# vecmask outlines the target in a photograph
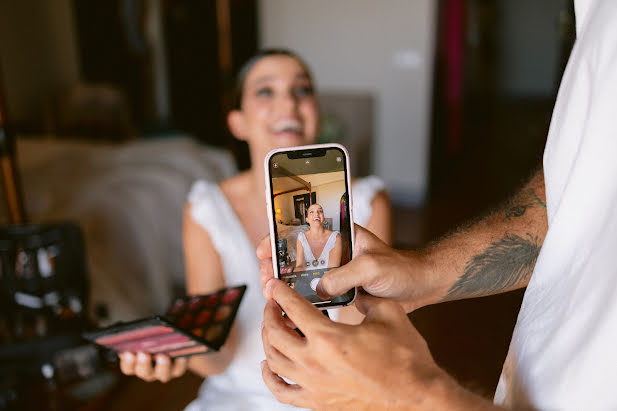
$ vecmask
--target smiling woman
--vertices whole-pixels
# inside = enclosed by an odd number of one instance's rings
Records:
[[[319,115],[312,79],[306,65],[293,52],[275,49],[262,51],[247,62],[238,77],[235,108],[227,115],[228,125],[235,137],[248,143],[252,167],[248,170],[224,181],[219,185],[201,180],[195,182],[188,196],[183,220],[183,243],[186,272],[186,289],[189,294],[207,294],[222,287],[243,284],[248,286],[229,337],[219,352],[191,357],[188,363],[158,356],[154,359],[142,353],[125,353],[121,359],[121,369],[127,374],[134,374],[145,380],[167,381],[184,373],[188,367],[197,374],[208,377],[201,388],[199,398],[192,402],[188,409],[230,410],[237,409],[275,410],[284,408],[269,391],[262,380],[259,364],[264,357],[261,341],[261,322],[265,302],[259,281],[259,267],[255,254],[255,247],[269,232],[266,206],[263,161],[267,153],[274,148],[306,145],[315,142],[319,123]],[[384,185],[373,180],[358,179],[360,197],[354,197],[354,203],[368,211],[361,222],[381,232],[389,233],[389,204],[386,196],[381,192]],[[322,203],[321,217],[314,204],[316,233],[322,234],[333,233],[329,230],[319,231],[331,201]],[[314,253],[323,253],[327,244],[318,244],[319,239],[308,234],[308,238],[315,243]],[[288,205],[281,205],[281,219],[287,220]],[[341,242],[339,235],[334,235],[334,247]],[[337,257],[328,252],[329,259],[335,261]]]
[[[319,204],[312,204],[307,211],[307,221],[310,227],[309,231],[298,234],[296,247],[297,251],[296,267],[300,269],[312,268],[311,269],[334,267],[339,267],[341,262],[342,242],[339,233],[324,228],[323,224],[325,220],[323,207]]]

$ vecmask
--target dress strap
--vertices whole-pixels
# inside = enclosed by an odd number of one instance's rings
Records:
[[[312,252],[312,250],[309,244],[304,232],[300,232],[298,235],[298,239],[299,238],[304,249],[305,260],[307,256],[308,252],[310,256],[310,260],[315,260],[315,258]]]
[[[334,247],[336,240],[336,238],[339,233],[338,231],[333,231],[330,235],[324,247],[320,256],[320,260],[324,260],[328,258],[329,258],[329,254],[330,252]],[[325,258],[324,254],[327,254]]]

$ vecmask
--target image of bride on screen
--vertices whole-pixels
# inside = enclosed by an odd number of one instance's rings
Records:
[[[300,270],[336,267],[340,266],[341,262],[342,248],[342,241],[339,232],[326,229],[324,225],[325,220],[323,207],[319,204],[315,203],[308,208],[306,220],[310,228],[307,231],[298,233],[296,244],[296,268]]]
[[[308,173],[302,171],[302,165],[295,165],[290,161],[285,164],[279,164],[276,170],[278,175],[272,179],[273,191],[273,207],[276,223],[276,245],[280,274],[298,274],[292,277],[308,272],[312,275],[323,275],[329,268],[338,267],[348,262],[351,256],[349,216],[347,201],[343,201],[347,196],[345,174],[335,155],[328,155],[323,158],[313,160],[314,164]]]

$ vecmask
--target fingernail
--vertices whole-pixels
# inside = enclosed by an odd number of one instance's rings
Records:
[[[145,353],[141,352],[140,351],[137,355],[137,358],[138,362],[146,362],[148,359],[147,355]]]
[[[134,361],[134,357],[132,354],[128,352],[123,352],[125,353],[120,354],[121,359],[126,362],[128,363],[132,363]]]
[[[163,355],[157,355],[156,360],[157,364],[167,364],[169,362],[167,357]]]

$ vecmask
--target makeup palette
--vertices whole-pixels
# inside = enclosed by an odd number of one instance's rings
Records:
[[[85,338],[99,345],[114,350],[119,353],[126,352],[145,352],[151,354],[165,354],[173,358],[213,352],[218,351],[225,341],[231,328],[241,301],[246,290],[246,285],[225,288],[213,293],[205,295],[189,296],[176,299],[164,316],[156,316],[129,322],[121,322],[100,330],[83,334]]]

